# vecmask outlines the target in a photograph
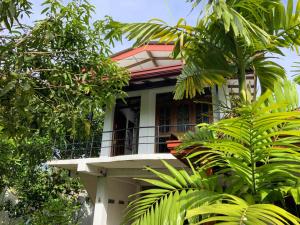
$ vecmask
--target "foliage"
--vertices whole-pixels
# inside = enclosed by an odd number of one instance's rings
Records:
[[[117,98],[125,95],[121,88],[128,83],[128,73],[109,58],[110,50],[109,45],[120,39],[120,35],[112,30],[114,22],[110,17],[92,23],[91,18],[94,12],[94,7],[88,1],[80,0],[70,1],[65,5],[57,0],[46,0],[43,4],[42,19],[33,22],[32,26],[22,23],[22,15],[30,15],[31,5],[30,1],[22,0],[6,0],[0,2],[0,98],[0,190],[7,190],[15,195],[18,200],[17,204],[2,204],[1,209],[8,211],[11,217],[21,218],[27,224],[77,224],[79,215],[78,211],[81,205],[79,194],[83,190],[77,179],[69,177],[68,172],[57,170],[51,170],[45,167],[44,163],[52,157],[52,151],[53,139],[60,138],[70,135],[78,137],[89,136],[90,132],[99,131],[103,117],[103,111]]]
[[[29,140],[28,139],[17,143],[11,139],[8,139],[1,135],[0,146],[0,191],[5,187],[9,187],[14,185],[15,181],[19,179],[24,179],[25,171],[29,174],[36,169],[36,166],[42,163],[51,158],[52,154],[50,147],[50,142],[48,138],[38,137],[34,137]]]
[[[275,82],[285,77],[285,70],[271,59],[270,54],[277,55],[283,55],[279,47],[284,47],[297,48],[300,42],[300,1],[297,1],[296,8],[293,7],[293,0],[287,0],[288,4],[285,6],[284,1],[277,0],[273,1],[265,0],[212,0],[205,4],[204,13],[201,19],[197,21],[195,26],[188,25],[185,20],[181,18],[175,26],[170,26],[160,20],[152,20],[147,23],[141,23],[125,24],[124,30],[129,40],[136,39],[136,45],[145,44],[152,40],[158,40],[159,42],[166,43],[174,42],[173,58],[181,57],[185,64],[182,73],[179,77],[177,84],[175,96],[176,100],[183,97],[194,97],[197,92],[201,92],[205,86],[220,85],[224,83],[227,78],[237,78],[239,81],[239,89],[241,100],[250,100],[247,95],[245,77],[247,73],[254,73],[259,79],[263,93],[268,89],[273,90]],[[202,0],[197,1],[189,1],[194,3],[194,9]]]
[[[51,199],[43,205],[42,209],[33,213],[31,224],[34,225],[43,225],[47,224],[52,225],[50,224],[57,225],[55,224],[64,225],[70,225],[70,224],[74,225],[79,224],[77,220],[75,215],[77,214],[80,209],[80,204],[79,204],[68,199]]]
[[[80,207],[79,195],[83,191],[78,179],[70,177],[67,171],[50,169],[46,167],[44,163],[52,157],[51,147],[49,138],[36,136],[32,138],[17,142],[12,139],[8,139],[2,136],[0,143],[0,190],[12,194],[17,200],[17,202],[9,201],[0,202],[0,211],[5,212],[13,219],[18,219],[25,222],[30,221],[26,224],[64,224],[61,222],[66,221],[65,224],[74,224],[78,220]],[[47,220],[52,221],[52,223],[43,223]],[[52,216],[55,212],[55,217]]]
[[[221,120],[213,124],[200,124],[195,135],[188,134],[178,150],[185,150],[189,149],[188,162],[192,162],[191,171],[179,170],[164,162],[168,172],[164,173],[148,168],[147,169],[156,175],[159,179],[141,179],[154,187],[138,193],[135,199],[129,205],[125,221],[134,224],[183,224],[190,223],[203,224],[207,222],[214,222],[214,224],[300,224],[299,214],[300,194],[299,178],[300,164],[300,154],[298,145],[300,134],[299,128],[300,118],[300,112],[294,109],[298,106],[297,98],[291,98],[287,101],[280,96],[288,89],[278,87],[275,94],[268,91],[255,102],[251,104],[244,105],[236,110],[237,116]],[[287,87],[292,84],[288,82]],[[213,171],[212,175],[209,171]]]
[[[22,19],[25,13],[28,16],[31,12],[31,8],[32,4],[30,1],[24,0],[4,0],[0,2],[0,25],[1,23],[0,31],[4,30],[6,28],[11,31],[12,26],[16,23],[22,26],[20,23],[19,19],[21,18]]]
[[[107,41],[114,42],[116,35],[106,41],[103,36],[110,30],[108,24],[112,21],[109,17],[104,21],[97,21],[91,23],[91,16],[95,8],[86,1],[72,1],[65,6],[55,0],[48,0],[43,3],[45,8],[42,12],[45,18],[35,22],[33,26],[25,29],[25,33],[20,29],[7,36],[1,36],[0,59],[0,124],[4,133],[15,138],[22,138],[35,133],[42,135],[51,134],[75,134],[78,130],[82,133],[89,134],[92,120],[101,120],[104,108],[110,105],[116,97],[121,97],[125,94],[122,90],[128,79],[127,72],[119,67],[109,59],[110,50]]]
[[[80,200],[80,194],[83,193],[81,184],[79,182],[78,178],[74,178],[70,177],[67,171],[55,170],[51,170],[43,168],[38,168],[33,171],[31,170],[18,171],[22,174],[17,177],[14,177],[10,184],[11,186],[8,190],[18,198],[16,203],[10,201],[2,202],[1,209],[9,213],[10,218],[19,218],[27,224],[39,225],[50,224],[76,224],[81,216],[83,216],[80,212],[83,201]]]

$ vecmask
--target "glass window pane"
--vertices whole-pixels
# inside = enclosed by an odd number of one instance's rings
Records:
[[[208,119],[209,109],[209,105],[207,104],[197,104],[196,107],[196,122],[197,124],[202,123],[209,123],[209,117]]]
[[[189,123],[189,105],[183,104],[185,105],[179,105],[177,109],[177,124],[178,126],[177,131],[182,132],[186,131],[187,127],[186,125],[190,124]]]
[[[170,128],[170,119],[171,115],[170,111],[170,107],[166,106],[167,107],[162,107],[160,108],[159,117],[159,131],[162,132],[169,132]]]

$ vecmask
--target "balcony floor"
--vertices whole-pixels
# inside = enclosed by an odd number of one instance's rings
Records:
[[[47,162],[48,165],[66,169],[79,172],[84,172],[89,173],[92,175],[96,175],[99,173],[99,169],[103,169],[109,171],[114,171],[119,170],[120,172],[125,169],[139,169],[139,171],[147,166],[157,169],[163,169],[165,168],[161,160],[163,160],[167,162],[173,166],[177,168],[186,168],[186,165],[177,159],[171,154],[167,153],[163,154],[144,154],[126,155],[110,157],[87,158],[79,159],[55,160]]]

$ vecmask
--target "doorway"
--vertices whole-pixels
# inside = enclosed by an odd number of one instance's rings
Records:
[[[139,125],[140,115],[140,97],[133,97],[131,98],[127,98],[124,100],[117,100],[116,103],[114,118],[113,142],[112,147],[112,156],[122,155],[137,154],[138,150]]]

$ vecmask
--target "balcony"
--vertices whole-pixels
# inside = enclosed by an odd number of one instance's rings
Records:
[[[182,124],[178,125],[169,125],[151,126],[135,127],[110,131],[105,131],[101,133],[94,133],[88,138],[73,138],[70,136],[66,137],[63,141],[56,141],[53,147],[53,154],[55,159],[68,159],[91,158],[96,158],[101,156],[102,151],[108,152],[110,157],[111,156],[139,154],[156,153],[168,153],[170,152],[167,146],[167,141],[180,139],[186,131],[194,131],[195,124]]]

